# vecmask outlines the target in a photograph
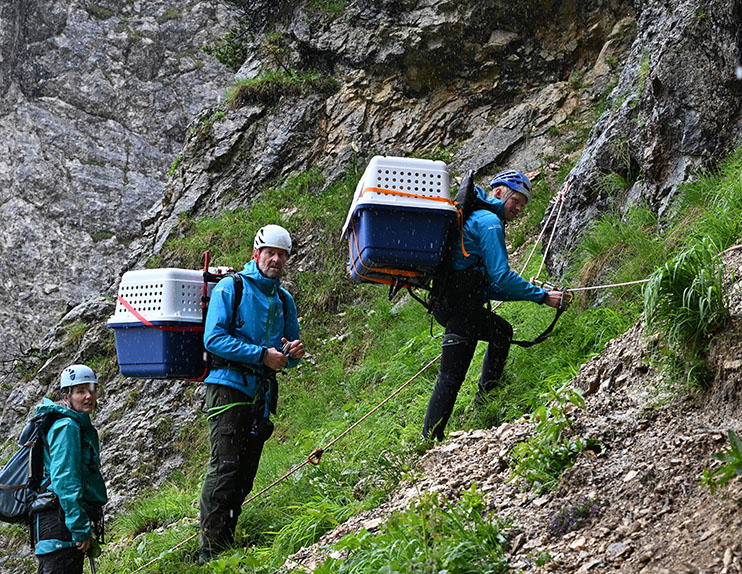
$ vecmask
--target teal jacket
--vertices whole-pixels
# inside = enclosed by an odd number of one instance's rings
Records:
[[[91,520],[88,513],[94,508],[102,507],[107,501],[106,487],[100,472],[100,451],[98,434],[91,422],[89,414],[75,411],[56,404],[45,398],[43,402],[36,410],[36,414],[55,412],[64,415],[52,424],[47,434],[48,449],[44,449],[44,481],[50,480],[48,489],[56,494],[65,516],[65,525],[72,535],[73,543],[56,540],[41,540],[36,546],[36,554],[44,554],[85,541],[92,536]]]
[[[476,191],[480,199],[491,205],[494,212],[486,209],[478,209],[469,215],[463,227],[463,236],[464,248],[470,257],[465,257],[460,248],[453,251],[452,268],[462,270],[477,265],[483,266],[487,277],[486,300],[511,301],[523,300],[541,303],[546,299],[547,291],[528,282],[510,268],[505,239],[503,202],[496,199],[487,199],[483,188],[476,187]]]
[[[238,308],[239,320],[233,323],[232,316],[234,297],[234,279],[224,278],[212,290],[204,331],[204,347],[210,352],[223,358],[245,364],[259,374],[267,373],[262,361],[268,348],[282,349],[282,336],[290,341],[300,339],[300,332],[296,306],[291,295],[279,285],[281,281],[262,276],[255,261],[251,259],[240,273],[243,278],[243,295]],[[232,369],[212,369],[204,381],[208,384],[220,384],[236,388],[252,399],[255,395],[256,376]],[[285,310],[278,293],[279,288],[283,290],[286,301]],[[289,359],[287,366],[292,367],[298,363],[299,359]],[[234,333],[230,330],[234,323]]]

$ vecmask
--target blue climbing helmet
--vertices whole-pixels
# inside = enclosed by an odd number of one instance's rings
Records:
[[[531,198],[532,185],[529,179],[522,173],[516,170],[506,170],[497,174],[490,183],[490,187],[494,188],[500,185],[504,185],[511,189],[524,195],[527,203]]]

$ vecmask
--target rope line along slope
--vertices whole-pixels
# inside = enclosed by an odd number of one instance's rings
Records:
[[[323,448],[317,449],[310,454],[307,459],[293,467],[282,476],[258,492],[251,496],[242,503],[243,506],[258,498],[301,469],[308,464],[318,465],[320,461],[322,454],[328,450],[350,432],[401,392],[429,368],[439,360],[441,355],[439,355],[431,360],[409,379],[388,396],[380,403],[373,408],[339,435],[333,439]],[[138,568],[132,574],[140,572],[159,561],[168,554],[181,547],[191,540],[201,535],[205,531],[199,530],[193,534]]]
[[[323,454],[344,437],[401,392],[424,372],[440,359],[441,354],[439,354],[387,397],[325,446],[314,451],[303,461],[294,466],[282,476],[245,500],[242,504],[243,507],[261,496],[309,464],[318,465]],[[531,251],[524,264],[520,274],[524,273],[534,255],[536,250],[551,222],[552,218],[556,215],[548,242],[537,274],[531,281],[537,280],[543,270],[546,258],[551,248],[561,214],[568,194],[572,187],[572,181],[568,181],[565,186],[555,195],[554,204],[544,225]],[[132,574],[140,572],[159,561],[168,554],[176,550],[203,533],[202,529],[193,534],[138,568]],[[646,283],[650,279],[643,279],[638,281],[572,288],[568,289],[569,292],[584,291],[617,287]],[[728,249],[724,252],[742,248],[738,245]],[[503,302],[498,302],[493,308],[493,310],[500,306]]]

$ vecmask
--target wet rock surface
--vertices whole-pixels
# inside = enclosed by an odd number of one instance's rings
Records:
[[[675,0],[666,3],[637,2],[636,36],[617,85],[608,99],[608,108],[595,125],[582,155],[570,175],[574,182],[566,203],[567,216],[558,229],[548,263],[553,273],[559,273],[569,262],[569,248],[590,222],[610,210],[624,212],[644,202],[660,215],[666,211],[676,194],[678,185],[691,178],[695,171],[711,167],[735,148],[742,130],[742,78],[735,72],[740,63],[739,26],[742,3],[735,1],[703,2]],[[709,45],[701,39],[714,39]]]
[[[0,350],[0,359],[19,354],[27,346],[36,344],[66,310],[111,288],[129,263],[129,245],[151,219],[150,209],[162,200],[169,168],[181,150],[188,124],[206,107],[217,103],[233,75],[201,50],[201,46],[227,31],[230,19],[222,4],[192,0],[176,5],[155,0],[144,2],[71,2],[1,0],[0,5],[0,207],[0,248],[4,254],[0,261],[0,338],[7,343]]]

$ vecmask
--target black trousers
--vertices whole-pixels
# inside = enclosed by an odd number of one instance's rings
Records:
[[[72,536],[65,524],[64,512],[60,506],[56,505],[55,507],[33,514],[31,518],[32,536],[32,542],[34,546],[40,540],[54,539],[71,542]],[[75,547],[69,547],[46,554],[38,555],[38,574],[82,574],[85,555]]]
[[[434,317],[445,329],[442,345],[442,352],[438,378],[428,405],[422,434],[426,438],[434,438],[440,441],[444,440],[444,430],[453,410],[458,393],[464,380],[479,340],[488,341],[488,346],[484,358],[477,396],[479,400],[484,401],[487,394],[497,386],[505,366],[513,333],[512,326],[504,319],[477,302],[444,300],[433,306]]]
[[[50,553],[37,556],[39,563],[37,574],[82,574],[85,557],[83,553],[76,548],[67,548]]]
[[[210,457],[200,499],[200,527],[202,532],[200,540],[200,553],[212,556],[224,550],[233,544],[235,531],[242,504],[253,486],[264,444],[264,439],[253,437],[250,432],[254,419],[254,409],[252,405],[240,405],[231,407],[216,416],[209,419]],[[208,383],[206,394],[206,409],[248,402],[249,398],[238,390],[222,385]]]

